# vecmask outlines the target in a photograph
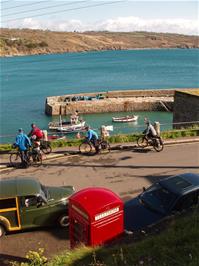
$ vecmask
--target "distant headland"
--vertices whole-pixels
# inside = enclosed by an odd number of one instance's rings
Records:
[[[48,54],[75,52],[95,51],[112,50],[148,49],[162,49],[183,48],[181,49],[199,48],[199,36],[193,36],[165,33],[143,32],[108,32],[104,31],[100,32],[57,32],[45,30],[15,29],[11,29],[1,28],[0,35],[0,57],[13,56]]]

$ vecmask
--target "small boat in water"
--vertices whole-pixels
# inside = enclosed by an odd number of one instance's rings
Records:
[[[49,135],[48,137],[48,141],[58,140],[62,140],[66,139],[66,136],[53,134],[54,135]]]
[[[70,121],[62,121],[61,116],[59,122],[51,122],[48,124],[48,128],[51,130],[53,130],[66,133],[73,133],[86,130],[85,129],[85,121],[81,119],[80,120],[76,117],[72,116],[71,117]]]
[[[126,123],[130,122],[134,122],[137,121],[138,117],[139,116],[131,115],[133,116],[128,115],[127,116],[121,117],[112,117],[112,121],[115,122],[128,122]]]

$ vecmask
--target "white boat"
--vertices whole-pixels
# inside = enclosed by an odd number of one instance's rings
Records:
[[[72,116],[70,121],[62,121],[61,116],[59,122],[51,122],[48,124],[48,128],[51,130],[55,130],[60,132],[69,133],[77,132],[82,131],[85,129],[85,124],[86,122],[82,120],[74,119],[74,116]]]
[[[128,122],[126,123],[130,122],[134,122],[137,121],[138,118],[139,117],[134,115],[132,116],[127,115],[129,116],[119,117],[112,117],[112,121],[115,122]]]
[[[82,121],[84,122],[79,122],[81,123],[77,124],[63,125],[56,128],[56,130],[61,132],[70,133],[77,132],[85,130],[85,121]]]

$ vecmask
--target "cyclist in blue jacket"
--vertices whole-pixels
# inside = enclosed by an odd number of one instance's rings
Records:
[[[99,151],[99,147],[98,142],[99,138],[97,133],[88,126],[85,128],[87,132],[87,140],[91,142],[95,148],[97,154]]]
[[[22,165],[25,165],[26,161],[27,151],[28,147],[31,146],[31,142],[27,135],[25,134],[24,133],[22,128],[21,127],[18,131],[18,135],[16,136],[16,140],[14,144],[15,148],[17,146],[19,150],[21,155],[21,159]]]

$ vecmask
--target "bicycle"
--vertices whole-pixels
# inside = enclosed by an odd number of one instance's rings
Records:
[[[41,140],[40,141],[40,150],[45,154],[50,154],[52,152],[52,148],[50,142],[49,141]]]
[[[139,137],[138,136],[137,142],[138,146],[142,148],[146,148],[148,146],[153,146],[154,149],[158,152],[162,151],[164,148],[164,144],[162,139],[160,138],[162,137],[152,137],[150,138],[145,134],[143,135]]]
[[[41,165],[42,163],[42,156],[40,152],[39,152],[35,149],[31,147],[26,151],[28,152],[23,154],[24,157],[22,161],[21,157],[22,155],[20,152],[18,148],[17,149],[16,151],[11,153],[10,156],[10,165],[17,168],[21,166],[26,167],[32,166],[31,165],[36,167]]]
[[[98,147],[98,152],[96,152],[96,150],[93,144],[94,143],[92,143],[86,139],[79,145],[79,150],[81,154],[89,155],[99,153],[109,153],[110,151],[110,145],[108,141],[107,140],[99,139],[97,143]]]

